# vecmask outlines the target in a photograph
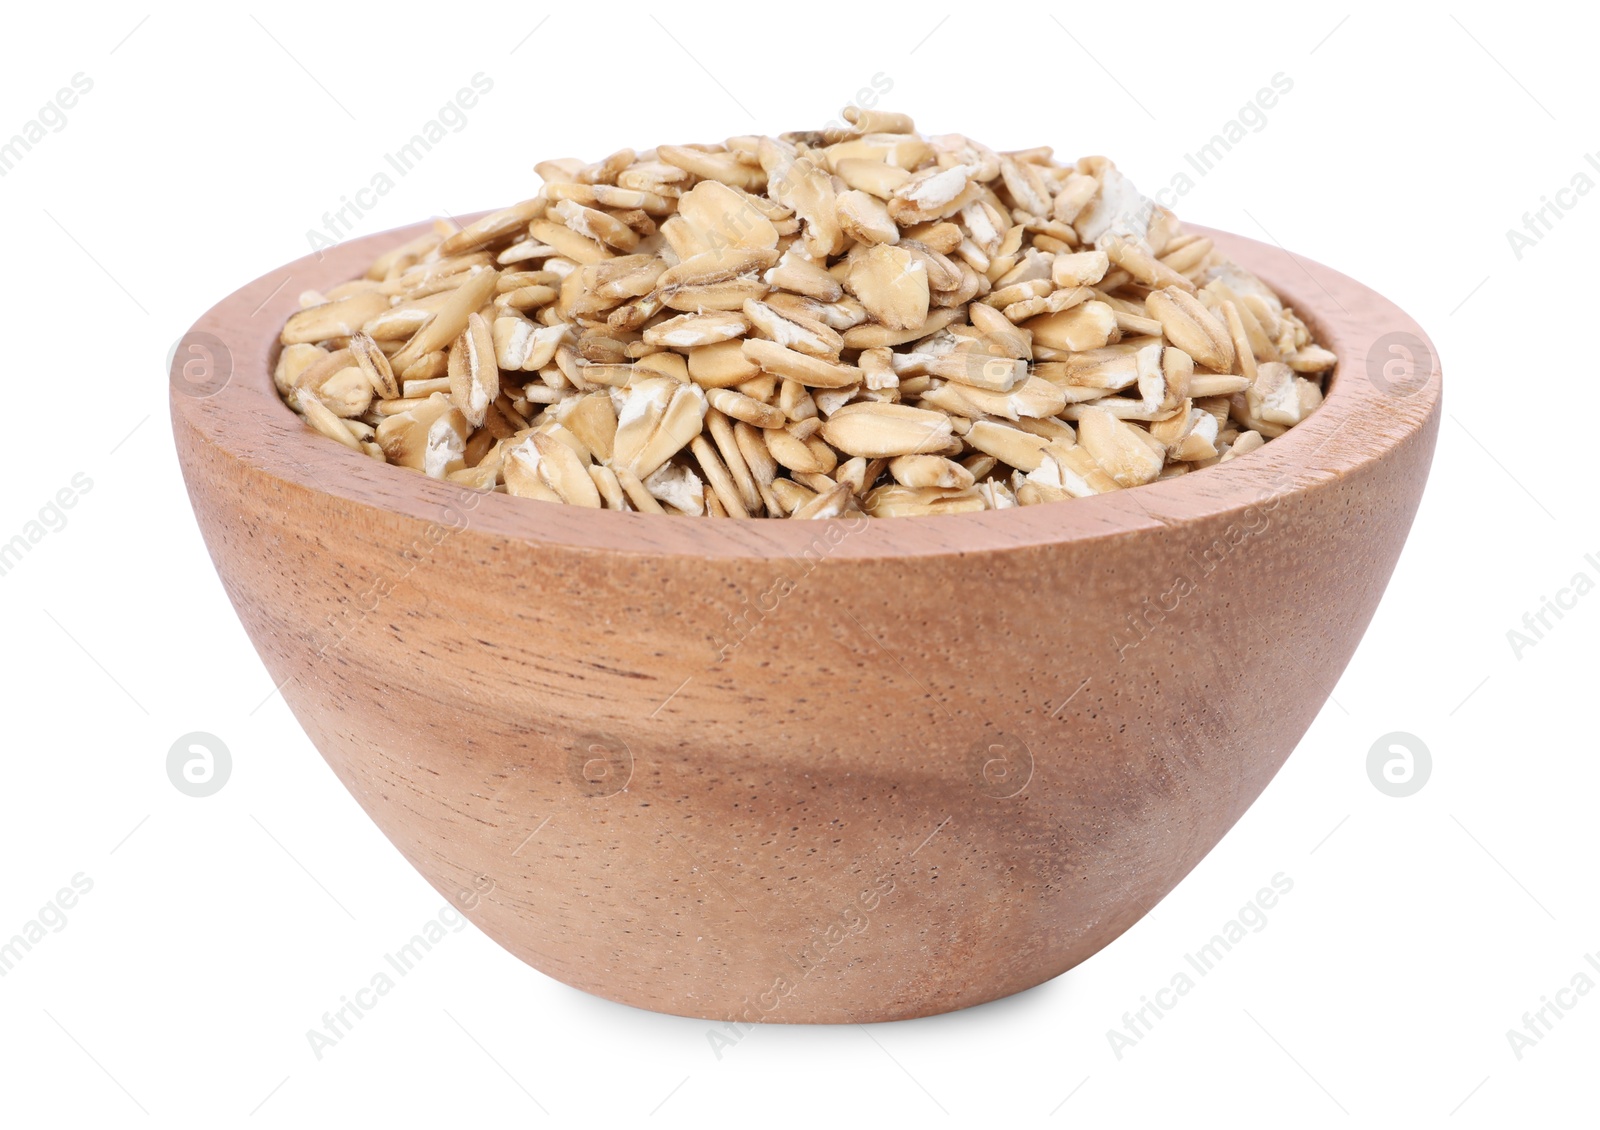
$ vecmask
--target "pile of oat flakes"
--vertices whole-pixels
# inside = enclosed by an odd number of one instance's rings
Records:
[[[1099,156],[1060,165],[1047,147],[1003,154],[961,135],[919,136],[905,115],[851,109],[845,128],[617,153],[594,165],[567,158],[535,166],[545,183],[538,195],[461,228],[449,223],[378,258],[362,278],[307,296],[282,330],[276,386],[312,428],[373,458],[479,488],[597,508],[738,517],[898,516],[1003,509],[1135,487],[1233,459],[1282,434],[1317,408],[1335,358],[1261,280],[1229,262]]]

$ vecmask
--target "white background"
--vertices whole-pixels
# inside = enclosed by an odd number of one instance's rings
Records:
[[[319,2],[245,11],[77,6],[9,14],[0,137],[15,131],[79,71],[94,87],[4,178],[9,403],[0,542],[81,472],[94,486],[0,585],[6,640],[6,779],[0,794],[0,937],[18,930],[80,871],[94,887],[0,984],[0,1118],[12,1125],[580,1125],[596,1121],[811,1126],[874,1120],[1146,1125],[1197,1118],[1243,1125],[1498,1125],[1592,1112],[1600,991],[1584,999],[1518,1060],[1505,1035],[1599,953],[1594,702],[1600,595],[1586,596],[1533,648],[1514,654],[1506,633],[1597,559],[1593,323],[1600,193],[1586,197],[1518,260],[1505,237],[1600,148],[1590,29],[1538,6],[1057,5],[1003,5],[679,6],[631,13],[623,4],[363,6],[361,15]],[[467,119],[359,223],[359,234],[522,199],[537,159],[821,125],[879,73],[894,84],[882,105],[1004,148],[1050,143],[1065,157],[1104,152],[1153,192],[1279,71],[1294,89],[1178,206],[1179,216],[1272,241],[1355,276],[1393,299],[1428,328],[1444,360],[1446,408],[1432,480],[1392,584],[1352,664],[1289,764],[1223,843],[1145,921],[1078,969],[1020,997],[953,1015],[868,1028],[761,1028],[717,1058],[703,1022],[654,1015],[585,996],[520,964],[470,927],[452,935],[319,1062],[304,1036],[443,904],[346,795],[278,698],[224,596],[190,514],[169,437],[165,356],[190,323],[222,295],[308,250],[307,235],[477,71],[495,83]],[[1278,871],[1295,884],[1268,919],[1138,1045],[1116,1058],[1105,1037]],[[233,752],[233,777],[212,798],[180,795],[164,771],[173,739],[195,729],[219,735]],[[1368,781],[1368,748],[1390,730],[1414,733],[1432,750],[1433,774],[1419,793],[1395,800]]]

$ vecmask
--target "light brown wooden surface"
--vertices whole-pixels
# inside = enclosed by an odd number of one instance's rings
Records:
[[[1072,968],[1130,927],[1194,867],[1260,793],[1319,711],[1371,618],[1411,524],[1432,457],[1440,411],[1439,366],[1422,330],[1393,304],[1335,271],[1240,237],[1211,232],[1221,249],[1271,283],[1342,359],[1325,406],[1289,434],[1230,464],[1131,491],[1004,512],[887,520],[743,521],[621,514],[472,492],[375,462],[313,433],[275,396],[270,377],[277,332],[301,289],[341,282],[418,227],[351,242],[272,272],[218,303],[192,329],[222,341],[232,376],[198,388],[173,372],[172,425],[193,508],[223,583],[274,682],[334,771],[404,856],[493,939],[550,976],[614,1000],[688,1016],[798,1022],[880,1021],[947,1011],[1017,992]],[[1425,367],[1413,380],[1384,371],[1386,334],[1403,335]]]

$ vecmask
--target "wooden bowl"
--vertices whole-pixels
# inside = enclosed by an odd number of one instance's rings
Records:
[[[349,242],[271,273],[221,301],[181,341],[172,365],[172,429],[194,510],[223,584],[276,685],[334,771],[404,857],[488,935],[541,972],[594,994],[656,1011],[721,1020],[851,1023],[917,1017],[989,1001],[1045,982],[1089,957],[1130,927],[1196,865],[1262,791],[1317,714],[1373,615],[1423,492],[1440,416],[1440,373],[1421,327],[1385,299],[1335,271],[1241,237],[1210,232],[1224,251],[1275,286],[1341,360],[1324,407],[1287,435],[1232,463],[1129,491],[1002,512],[883,520],[714,520],[596,511],[472,491],[373,461],[308,430],[273,392],[277,333],[300,291],[350,278],[420,226]]]

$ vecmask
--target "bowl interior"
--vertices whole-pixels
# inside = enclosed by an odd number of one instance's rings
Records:
[[[1418,432],[1437,410],[1441,384],[1435,351],[1417,323],[1386,299],[1334,270],[1244,237],[1189,225],[1215,240],[1220,250],[1268,282],[1339,358],[1322,407],[1304,422],[1245,457],[1169,480],[1089,498],[995,512],[874,520],[836,547],[842,556],[871,558],[995,550],[1103,537],[1240,510],[1359,469]],[[296,294],[305,287],[326,288],[359,275],[376,254],[427,229],[419,224],[355,240],[272,271],[225,299],[196,322],[185,341],[207,334],[221,344],[229,371],[196,387],[182,375],[186,354],[181,347],[172,365],[173,409],[212,443],[278,478],[409,517],[432,521],[464,488],[371,460],[312,431],[279,399],[271,381],[282,321],[297,308]],[[815,525],[771,520],[692,521],[676,517],[586,509],[492,494],[473,509],[473,525],[507,538],[609,551],[739,557],[797,556],[814,541]]]

